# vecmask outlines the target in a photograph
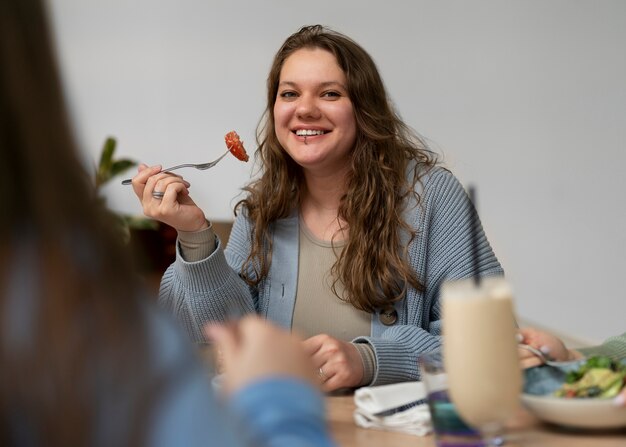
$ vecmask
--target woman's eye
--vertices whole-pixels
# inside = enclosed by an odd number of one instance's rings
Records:
[[[294,98],[297,96],[295,92],[291,91],[282,91],[284,92],[280,92],[279,95],[282,98]]]
[[[322,94],[322,97],[331,98],[336,98],[341,97],[341,94],[339,92],[335,91],[327,91]]]

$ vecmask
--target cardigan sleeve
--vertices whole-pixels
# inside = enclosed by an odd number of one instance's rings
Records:
[[[246,283],[239,275],[245,256],[242,254],[249,250],[248,228],[249,224],[242,213],[237,218],[232,229],[228,247],[225,251],[222,241],[216,238],[217,244],[216,248],[207,258],[194,262],[188,262],[183,257],[178,242],[175,262],[166,270],[161,281],[158,304],[170,311],[185,328],[192,339],[197,342],[204,341],[203,326],[210,321],[224,321],[234,314],[242,314],[256,312],[257,290]]]
[[[416,380],[420,378],[417,362],[420,353],[436,350],[441,348],[441,307],[439,297],[439,288],[444,281],[467,278],[473,276],[472,237],[473,206],[460,183],[449,171],[438,168],[425,179],[423,193],[412,223],[418,233],[415,239],[409,246],[409,259],[425,289],[421,292],[410,288],[404,301],[406,318],[385,330],[379,337],[359,337],[355,342],[367,342],[373,347],[376,357],[376,370],[373,384],[378,385],[401,381]],[[478,229],[478,271],[481,276],[503,275],[503,271],[479,222]]]

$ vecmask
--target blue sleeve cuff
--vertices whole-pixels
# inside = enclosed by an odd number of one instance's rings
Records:
[[[249,428],[250,435],[261,445],[301,447],[308,446],[334,446],[326,427],[324,403],[321,393],[305,382],[294,378],[276,377],[261,380],[247,386],[233,395],[231,399],[231,405],[233,409]]]

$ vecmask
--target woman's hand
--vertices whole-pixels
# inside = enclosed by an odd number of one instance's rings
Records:
[[[326,334],[321,334],[309,338],[303,342],[306,350],[311,357],[313,364],[321,382],[323,391],[332,391],[340,388],[353,387],[357,387],[363,378],[364,370],[360,354],[357,349],[352,343],[340,341]]]
[[[188,189],[191,185],[180,176],[174,174],[161,172],[161,166],[155,166],[149,167],[142,163],[138,169],[138,173],[132,180],[133,189],[142,204],[144,215],[169,225],[180,231],[200,231],[208,226],[204,213],[191,198]],[[157,199],[152,196],[155,191],[164,193],[162,199]]]
[[[215,341],[220,352],[224,371],[224,388],[227,393],[236,391],[257,380],[269,377],[296,377],[307,381],[317,387],[319,386],[315,371],[310,359],[303,348],[301,339],[252,314],[243,318],[238,323],[210,324],[206,326],[205,331],[208,337]]]
[[[549,358],[556,361],[568,361],[583,358],[582,354],[576,351],[568,349],[559,338],[547,332],[532,328],[523,328],[519,330],[520,342],[527,344],[541,351]],[[540,365],[543,363],[539,358],[527,350],[519,348],[518,351],[522,368],[528,368]]]

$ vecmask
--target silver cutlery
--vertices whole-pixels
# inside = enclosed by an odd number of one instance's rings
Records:
[[[200,170],[206,170],[214,166],[231,151],[227,150],[226,152],[216,159],[212,161],[207,163],[195,164],[190,163],[177,165],[163,170],[160,172],[170,172],[182,168],[191,167]],[[124,185],[130,185],[132,182],[132,178],[130,179],[126,179],[121,182]]]
[[[554,366],[562,366],[569,363],[578,362],[576,361],[556,361],[549,358],[547,354],[536,348],[527,344],[519,343],[518,347],[529,351],[541,360],[544,364]]]

